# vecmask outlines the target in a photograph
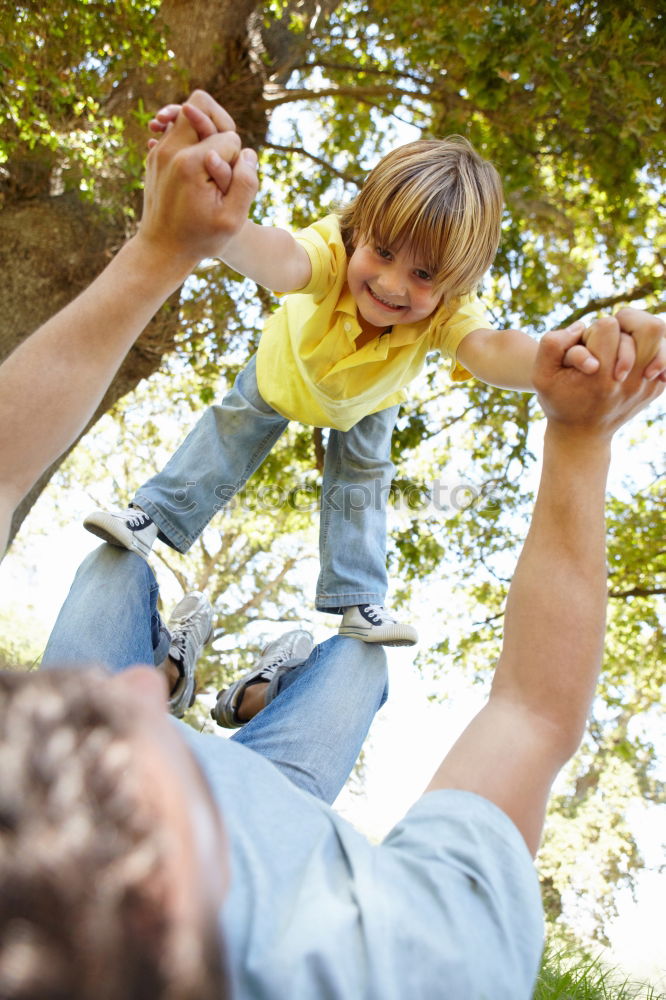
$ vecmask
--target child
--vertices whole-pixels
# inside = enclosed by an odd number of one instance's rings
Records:
[[[406,385],[422,370],[427,353],[437,350],[454,361],[453,380],[474,376],[497,386],[529,391],[537,343],[519,330],[494,331],[474,291],[494,259],[499,241],[503,198],[499,175],[463,137],[455,136],[440,140],[419,140],[393,150],[372,170],[358,196],[339,215],[331,214],[297,234],[247,221],[225,248],[224,261],[252,280],[287,297],[265,324],[259,348],[220,405],[210,406],[161,473],[140,488],[129,510],[94,512],[83,522],[89,531],[147,557],[156,537],[182,552],[187,551],[215,513],[229,501],[262,462],[291,419],[330,429],[325,457],[320,526],[320,570],[316,594],[316,609],[343,615],[339,634],[388,645],[412,645],[418,640],[415,629],[386,610],[386,500],[394,470],[390,458],[391,435]],[[175,113],[166,111],[156,118],[161,130]]]

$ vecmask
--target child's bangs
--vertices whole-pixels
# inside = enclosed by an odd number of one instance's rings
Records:
[[[441,271],[446,249],[446,238],[438,212],[433,212],[431,206],[409,204],[409,211],[396,199],[387,204],[382,214],[373,220],[374,224],[370,228],[371,240],[375,245],[395,251],[405,249],[411,254],[418,265],[423,268],[436,280]]]

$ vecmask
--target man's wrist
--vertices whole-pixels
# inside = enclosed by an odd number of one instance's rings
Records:
[[[544,445],[552,449],[561,450],[573,461],[579,456],[586,461],[592,460],[610,462],[612,434],[608,431],[560,421],[548,417],[544,440]]]
[[[162,242],[154,240],[147,236],[140,230],[126,242],[119,252],[129,262],[136,259],[136,266],[143,279],[155,285],[156,289],[164,290],[165,297],[180,286],[200,262],[200,258],[190,252],[165,246]]]

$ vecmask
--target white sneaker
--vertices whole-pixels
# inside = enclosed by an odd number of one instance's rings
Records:
[[[216,704],[211,711],[211,715],[218,725],[225,728],[238,728],[244,725],[245,721],[239,720],[237,712],[246,690],[252,683],[269,682],[280,668],[284,673],[303,663],[309,656],[314,646],[314,640],[311,634],[304,630],[297,629],[288,632],[267,644],[255,667],[228,688],[218,693]]]
[[[416,644],[419,636],[413,626],[400,622],[382,606],[370,604],[347,607],[338,631],[339,635],[357,638],[369,643],[377,643],[388,646],[410,646]]]
[[[213,611],[210,603],[203,593],[194,591],[185,595],[173,610],[168,626],[171,636],[171,641],[168,656],[178,666],[181,676],[169,699],[169,711],[179,718],[194,702],[196,695],[196,680],[195,667],[202,650],[213,634]]]
[[[148,514],[138,508],[130,508],[118,510],[97,510],[87,516],[82,523],[86,529],[111,544],[128,549],[147,559],[158,533],[158,528]]]

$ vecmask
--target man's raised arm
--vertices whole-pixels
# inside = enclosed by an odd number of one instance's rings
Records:
[[[226,131],[197,132],[184,114],[148,155],[143,216],[137,234],[127,242],[97,279],[76,299],[24,341],[0,368],[0,557],[4,551],[12,512],[39,475],[73,442],[92,415],[123,358],[155,312],[204,257],[220,255],[227,241],[242,227],[257,189],[255,153],[242,149],[231,118],[207,95],[197,91],[190,100],[209,115],[215,110]]]
[[[541,341],[535,367],[535,385],[548,420],[545,437],[542,475],[531,526],[511,584],[506,607],[504,641],[489,700],[442,762],[428,789],[455,788],[473,791],[495,803],[515,822],[533,853],[538,849],[552,779],[580,744],[601,663],[605,627],[606,583],[604,502],[612,436],[619,427],[662,392],[664,384],[641,377],[664,333],[664,323],[648,314],[626,308],[615,318],[603,318],[592,326],[587,344],[600,362],[598,373],[588,376],[563,365],[564,355],[579,335],[566,330],[547,334]],[[622,331],[634,335],[637,357],[625,382],[614,381],[613,370]]]

